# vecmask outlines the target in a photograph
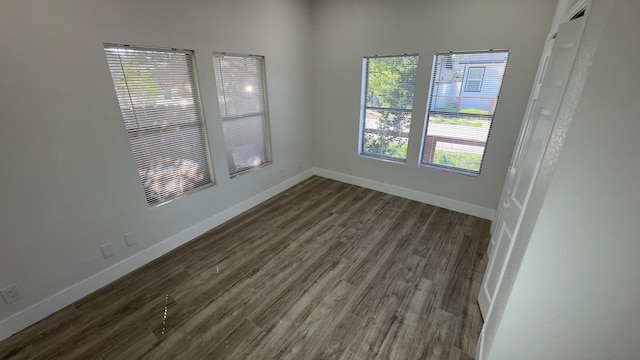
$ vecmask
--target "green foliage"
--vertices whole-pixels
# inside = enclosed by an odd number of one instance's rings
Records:
[[[132,65],[128,63],[124,63],[123,67],[125,76],[114,79],[114,85],[118,93],[127,94],[123,97],[126,101],[126,106],[138,108],[155,106],[157,100],[163,98],[164,92],[156,79],[152,75],[152,70],[145,67]],[[136,102],[132,105],[129,94],[140,94],[145,93],[145,98],[136,97]]]
[[[367,88],[366,101],[368,107],[390,108],[396,110],[380,111],[377,123],[377,128],[374,134],[366,134],[363,146],[363,152],[397,158],[405,159],[408,139],[404,134],[409,129],[415,82],[417,62],[417,56],[404,56],[400,57],[385,57],[368,59],[367,68]]]
[[[435,109],[436,111],[441,112],[452,112],[454,113],[458,111],[457,108],[457,104],[454,102],[441,107]]]
[[[439,123],[455,125],[460,125],[474,127],[483,127],[483,121],[476,117],[460,115],[460,114],[483,115],[488,115],[490,111],[485,110],[470,108],[461,109],[458,111],[455,103],[435,109],[440,112],[449,112],[454,114],[448,115],[440,115],[430,117],[430,123]]]
[[[482,154],[472,154],[452,152],[436,149],[434,155],[433,164],[439,165],[473,171],[478,172],[480,171],[480,167],[482,160]]]
[[[400,57],[390,57],[372,58],[368,60],[368,68],[367,91],[368,105],[380,107],[402,109],[410,109],[412,105],[416,74],[417,60],[417,56],[404,56]]]
[[[469,120],[462,118],[450,118],[446,119],[442,116],[440,115],[435,117],[431,117],[430,122],[431,123],[441,123],[445,124],[458,125],[474,127],[482,127],[483,123],[479,121]]]
[[[489,111],[480,109],[470,108],[457,109],[457,105],[454,101],[454,103],[450,103],[444,106],[437,108],[436,111],[441,112],[464,113],[468,114],[489,115]]]
[[[474,114],[489,115],[489,111],[488,110],[484,110],[471,108],[465,108],[467,109],[462,109],[461,108],[460,113]]]
[[[407,153],[408,139],[399,137],[395,138],[387,136],[372,136],[371,134],[367,134],[363,146],[365,154],[366,153],[374,154],[397,158],[405,159]]]

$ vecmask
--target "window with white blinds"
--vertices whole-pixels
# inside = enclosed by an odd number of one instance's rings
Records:
[[[104,44],[105,51],[124,122],[147,201],[149,205],[157,205],[196,189],[202,188],[213,183],[198,92],[192,51],[169,49],[153,49],[111,44]]]
[[[426,131],[423,138],[421,158],[421,165],[446,169],[474,176],[479,176],[500,92],[509,54],[508,50],[493,50],[489,51],[455,52],[435,54],[431,82],[430,98],[428,103]]]
[[[360,155],[398,162],[404,162],[406,158],[415,84],[418,55],[404,55],[400,56],[386,56],[364,57],[363,62],[363,75],[360,128]]]
[[[266,90],[264,68],[264,57],[249,55],[234,55],[222,53],[214,53],[213,60],[226,152],[227,160],[230,176],[232,177],[244,172],[270,163],[271,159]]]

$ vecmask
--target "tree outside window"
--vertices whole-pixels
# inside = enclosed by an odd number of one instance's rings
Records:
[[[418,55],[406,55],[404,56],[372,57],[363,59],[364,75],[364,85],[362,117],[361,148],[359,152],[363,155],[404,162],[406,158],[417,66]]]

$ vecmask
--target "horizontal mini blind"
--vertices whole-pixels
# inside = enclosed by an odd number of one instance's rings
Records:
[[[267,106],[264,71],[264,60],[263,56],[241,55],[232,55],[221,53],[214,53],[213,61],[218,94],[229,173],[232,177],[248,170],[270,163],[270,147]]]
[[[123,118],[148,204],[155,205],[184,194],[189,191],[211,184],[213,180],[210,169],[202,116],[196,81],[192,52],[186,50],[137,48],[123,45],[105,44],[105,51]]]
[[[476,176],[480,173],[507,63],[509,53],[505,50],[491,51],[436,53],[434,60],[427,117],[427,125],[422,147],[421,164],[448,169],[467,174]]]
[[[364,106],[361,111],[360,154],[387,160],[405,162],[406,156],[411,119],[418,55],[403,55],[401,56],[387,56],[365,57],[363,61],[363,87],[362,102]]]

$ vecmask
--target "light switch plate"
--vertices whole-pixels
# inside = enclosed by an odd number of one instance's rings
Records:
[[[124,235],[126,244],[130,247],[138,244],[137,239],[137,238],[134,232],[132,232]]]
[[[103,245],[102,244],[101,249],[102,253],[104,258],[106,259],[111,257],[115,255],[115,254],[112,243],[107,243]]]

